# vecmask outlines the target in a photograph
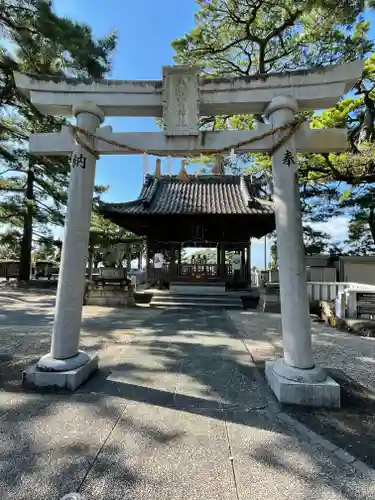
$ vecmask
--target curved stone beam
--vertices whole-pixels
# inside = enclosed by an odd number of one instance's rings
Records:
[[[341,97],[350,90],[362,74],[363,61],[356,61],[347,64],[320,68],[314,70],[236,78],[199,79],[200,114],[206,116],[241,113],[262,113],[274,97],[282,95],[293,97],[298,103],[299,111],[321,109],[334,106]],[[84,80],[70,78],[62,79],[51,77],[39,77],[18,73],[14,74],[17,87],[31,98],[34,105],[44,112],[53,115],[71,116],[73,106],[84,101],[90,101],[101,107],[106,116],[149,116],[160,117],[163,113],[162,93],[164,81]]]

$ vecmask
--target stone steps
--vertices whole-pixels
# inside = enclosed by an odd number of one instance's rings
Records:
[[[210,283],[194,283],[172,282],[170,284],[170,294],[187,295],[195,295],[199,296],[208,295],[224,295],[227,293],[226,290],[225,283],[221,281],[217,282]]]
[[[154,294],[150,303],[151,307],[167,308],[170,307],[190,307],[213,308],[229,308],[242,309],[243,307],[240,293],[233,294],[229,292],[225,294],[215,296],[211,294],[201,295],[194,294],[158,293]]]

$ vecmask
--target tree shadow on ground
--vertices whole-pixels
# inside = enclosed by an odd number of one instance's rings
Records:
[[[0,461],[2,465],[0,484],[3,499],[27,500],[38,497],[43,492],[44,498],[59,499],[66,494],[73,491],[80,492],[84,481],[105,482],[111,477],[112,485],[125,482],[130,489],[143,480],[141,472],[133,469],[130,465],[132,456],[129,456],[129,465],[116,460],[117,452],[116,443],[111,437],[114,427],[121,421],[121,425],[130,428],[140,441],[147,440],[152,447],[152,442],[167,443],[179,439],[180,433],[160,431],[153,426],[144,424],[140,425],[124,414],[125,404],[112,399],[94,395],[67,394],[53,395],[20,395],[16,398],[5,398],[3,393],[0,397]],[[95,462],[105,442],[106,451],[100,457],[100,464]]]
[[[329,375],[341,385],[341,409],[336,409],[286,406],[282,409],[308,427],[368,465],[375,468],[375,393],[374,389],[375,365],[375,339],[359,337],[340,331],[325,325],[312,323],[314,359],[328,371]],[[231,314],[243,338],[249,349],[256,365],[264,377],[265,361],[282,355],[281,333],[281,325],[280,316],[269,314],[263,316],[263,327],[260,333],[256,328],[256,321],[252,322],[253,315],[248,313]]]
[[[47,302],[37,300],[38,296],[30,295],[30,300],[20,301],[12,298],[8,301],[1,297],[0,316],[0,389],[10,391],[19,391],[22,371],[27,367],[37,362],[41,356],[49,352],[50,347],[54,316],[53,304],[54,297],[49,298]],[[141,309],[126,309],[104,308],[104,312],[94,315],[97,308],[86,307],[83,318],[80,342],[80,348],[92,352],[100,352],[111,346],[118,346],[125,345],[130,341],[130,337],[142,323],[145,317],[150,316],[150,310]],[[153,310],[152,315],[158,315]]]
[[[226,452],[233,455],[232,462],[239,487],[248,488],[239,498],[249,498],[254,488],[261,490],[266,474],[271,475],[280,492],[288,492],[291,481],[301,483],[294,497],[309,500],[329,498],[359,498],[356,481],[347,487],[346,477],[354,473],[348,468],[342,467],[341,471],[306,445],[298,445],[287,429],[277,422],[277,416],[267,410],[267,401],[255,367],[244,350],[232,324],[223,311],[178,311],[132,319],[132,328],[138,333],[132,337],[131,349],[124,351],[124,361],[120,363],[106,359],[105,370],[94,376],[75,394],[45,395],[0,392],[0,426],[4,444],[2,460],[9,473],[3,477],[4,500],[13,499],[25,500],[30,498],[30,488],[42,488],[54,499],[70,491],[76,491],[88,483],[99,485],[98,489],[89,489],[91,500],[115,497],[113,490],[118,487],[132,493],[144,479],[144,469],[133,465],[134,455],[143,451],[138,445],[128,453],[126,436],[131,432],[146,440],[146,451],[151,454],[156,446],[176,446],[175,455],[168,456],[169,461],[178,460],[180,441],[186,438],[184,432],[166,431],[159,419],[150,424],[131,417],[130,406],[135,413],[140,404],[172,412],[179,421],[185,416],[222,422],[227,434]],[[101,336],[116,349],[118,311],[111,313],[112,326],[107,330],[108,318],[102,320],[103,330],[96,328],[92,346],[101,345]],[[116,423],[121,422],[125,439],[120,446],[108,437]],[[143,498],[162,498],[163,484],[157,484],[158,490]],[[363,491],[371,487],[366,479],[361,479]],[[97,318],[88,318],[93,330]],[[157,465],[161,469],[171,465],[164,462]],[[127,343],[125,334],[119,342]],[[126,457],[118,461],[119,453]],[[175,488],[180,489],[177,478]]]
[[[252,494],[256,475],[251,469],[256,463],[264,469],[264,474],[274,475],[288,491],[291,481],[300,483],[293,497],[311,500],[326,498],[322,491],[330,498],[359,498],[356,481],[351,483],[345,479],[355,474],[349,467],[338,466],[304,444],[296,445],[296,441],[277,420],[277,416],[267,411],[267,400],[262,398],[260,406],[254,405],[254,386],[260,387],[256,367],[241,362],[243,351],[233,342],[229,346],[224,343],[209,345],[211,336],[222,337],[230,335],[236,340],[235,330],[222,312],[196,311],[194,317],[183,311],[159,315],[152,323],[146,321],[142,326],[149,332],[142,335],[139,342],[160,368],[148,368],[145,363],[127,362],[110,366],[108,374],[102,373],[93,378],[82,390],[122,398],[126,401],[167,409],[176,413],[176,419],[185,414],[222,421],[228,430],[228,437],[232,451],[237,480],[243,481],[241,487],[245,498]],[[157,386],[130,383],[139,370],[144,378],[149,372],[151,381],[163,373],[173,374],[176,383],[167,382],[168,390]],[[181,378],[188,377],[192,385],[198,383],[196,394],[190,394],[191,387],[177,381]],[[370,484],[367,479],[361,478],[362,486],[367,488]],[[254,483],[246,489],[244,485],[250,477]],[[114,379],[110,377],[111,368],[117,370]],[[201,344],[201,337],[206,337],[208,344]],[[261,488],[261,480],[257,477],[258,487]],[[192,327],[192,336],[187,335]],[[159,386],[165,382],[159,379]],[[278,490],[283,487],[279,483]]]

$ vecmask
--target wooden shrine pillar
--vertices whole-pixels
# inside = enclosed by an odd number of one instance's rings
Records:
[[[246,268],[247,272],[246,274],[251,284],[251,240],[250,238],[249,243],[246,249],[247,256],[246,259]]]
[[[241,278],[246,278],[247,276],[246,265],[245,252],[245,248],[242,248],[241,251],[241,272],[240,274]]]
[[[220,249],[220,277],[224,279],[226,274],[225,259],[225,246],[222,242],[221,244]]]
[[[217,254],[216,258],[217,270],[216,270],[218,278],[220,275],[220,268],[221,256],[221,252],[220,247],[221,247],[220,243],[218,243],[217,248]]]
[[[174,244],[171,248],[171,259],[170,264],[169,273],[172,279],[174,279],[177,275],[178,274],[177,270],[177,266],[176,262],[177,258],[177,248]]]
[[[150,256],[149,245],[149,241],[147,238],[145,248],[145,263],[146,281],[146,283],[149,275],[149,266]]]
[[[126,267],[128,272],[131,271],[132,252],[132,250],[131,245],[129,245],[127,250],[126,257]]]
[[[178,248],[178,266],[177,273],[179,277],[181,274],[181,257],[182,249],[182,245],[180,244]]]

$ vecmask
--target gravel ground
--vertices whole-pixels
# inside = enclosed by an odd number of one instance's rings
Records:
[[[312,322],[314,358],[321,366],[342,371],[348,376],[375,393],[375,338],[361,337],[337,330],[322,324]],[[246,311],[230,311],[229,315],[236,325],[243,333],[250,350],[259,362],[282,356],[281,327],[281,316],[277,314],[269,314]]]
[[[342,405],[341,409],[317,409],[297,407],[283,407],[285,411],[308,427],[368,465],[375,468],[375,338],[359,337],[355,335],[349,334],[321,324],[312,323],[314,358],[319,364],[327,369],[329,373],[341,386],[341,393]],[[261,372],[264,372],[264,361],[282,355],[281,332],[281,315],[231,311],[230,316],[248,347],[254,360]]]

